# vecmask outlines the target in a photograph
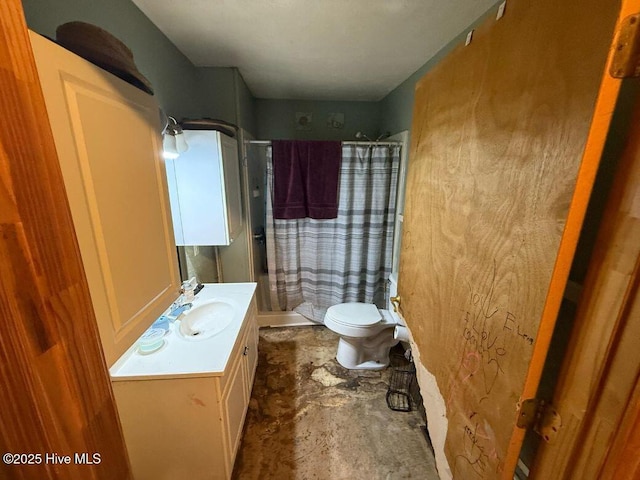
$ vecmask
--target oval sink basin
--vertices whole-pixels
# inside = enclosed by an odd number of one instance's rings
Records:
[[[186,311],[181,318],[178,332],[184,339],[191,340],[201,340],[209,338],[221,332],[230,324],[234,317],[235,313],[235,307],[231,304],[227,302],[219,300],[209,300]]]

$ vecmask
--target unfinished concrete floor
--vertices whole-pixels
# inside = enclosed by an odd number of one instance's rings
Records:
[[[241,444],[237,456],[233,478],[239,480],[312,480],[365,480],[438,479],[431,450],[420,427],[424,424],[418,412],[396,412],[389,409],[385,399],[390,371],[350,371],[340,366],[335,359],[338,337],[324,326],[264,329],[260,330],[259,362]]]

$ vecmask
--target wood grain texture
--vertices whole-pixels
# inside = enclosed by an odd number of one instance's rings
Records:
[[[634,393],[620,424],[615,440],[611,447],[601,474],[601,478],[605,479],[626,480],[635,480],[640,479],[640,379],[637,379]]]
[[[557,442],[565,446],[561,453],[552,445],[542,445],[533,470],[536,479],[551,475],[560,479],[603,479],[636,478],[629,472],[639,473],[640,444],[632,429],[640,415],[639,395],[640,361],[637,342],[640,337],[640,202],[640,102],[636,106],[626,149],[621,160],[602,221],[575,322],[577,326],[572,336],[565,362],[556,390],[554,404],[563,418],[573,417],[575,427],[569,430],[561,429]]]
[[[559,306],[616,95],[616,85],[598,98],[618,10],[618,2],[539,1],[510,1],[507,15],[498,21],[491,20],[476,31],[471,46],[458,48],[421,80],[416,91],[399,287],[406,317],[426,368],[435,375],[447,408],[448,428],[445,450],[454,478],[507,478],[512,472],[522,438],[513,438],[517,406],[526,383],[535,390]],[[527,376],[532,357],[538,373]]]
[[[99,465],[53,465],[42,460],[40,464],[24,466],[0,464],[0,477],[15,479],[67,478],[72,479],[130,479],[127,457],[105,364],[100,347],[93,311],[75,237],[58,162],[31,51],[21,5],[18,0],[7,0],[0,18],[0,109],[8,120],[0,131],[0,344],[0,402],[2,409],[0,424],[2,452],[72,455],[77,452],[100,453],[102,461]]]

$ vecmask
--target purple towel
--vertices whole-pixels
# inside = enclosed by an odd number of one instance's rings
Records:
[[[342,151],[341,142],[325,141],[303,141],[275,140],[272,142],[274,178],[273,216],[277,219],[292,219],[309,217],[315,219],[329,219],[337,217],[338,209],[338,183]]]

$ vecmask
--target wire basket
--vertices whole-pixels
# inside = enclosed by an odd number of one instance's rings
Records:
[[[392,356],[391,361],[392,371],[386,396],[387,405],[392,410],[397,411],[410,412],[412,409],[412,393],[414,385],[416,382],[416,375],[414,363],[408,363],[403,356],[401,360]]]

